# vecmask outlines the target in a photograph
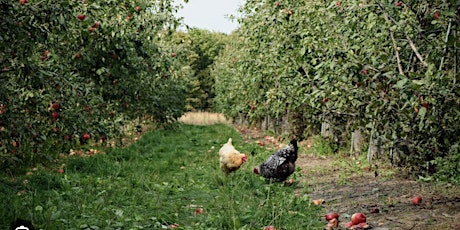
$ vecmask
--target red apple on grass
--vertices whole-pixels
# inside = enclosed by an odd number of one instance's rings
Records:
[[[204,211],[204,209],[202,208],[196,208],[195,213],[195,215],[202,214]]]
[[[420,196],[415,196],[412,200],[412,204],[415,205],[419,205],[422,201],[422,197]]]

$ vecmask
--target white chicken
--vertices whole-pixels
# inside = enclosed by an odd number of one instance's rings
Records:
[[[247,161],[247,157],[246,154],[241,153],[237,150],[235,148],[232,143],[232,138],[229,138],[228,142],[226,143],[221,147],[219,151],[220,159],[220,167],[225,174],[227,175],[232,172],[234,172],[240,168],[242,164],[243,164]]]

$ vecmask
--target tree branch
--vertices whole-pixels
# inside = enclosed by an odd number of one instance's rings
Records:
[[[418,50],[410,37],[406,32],[402,32],[405,34],[406,38],[408,41],[411,48],[415,54],[416,56],[422,64],[423,66],[427,67],[428,65],[423,59],[423,58],[418,51]],[[384,14],[385,17],[387,21],[391,21],[396,25],[398,25],[396,21],[391,17],[389,16],[384,7],[378,0],[377,2],[378,4]]]
[[[393,31],[390,30],[389,33],[390,31],[390,36],[393,43],[393,46],[395,50],[395,54],[397,59],[397,63],[399,72],[400,75],[404,75],[404,72],[401,65],[401,62],[398,49],[394,36]]]
[[[440,62],[439,70],[441,71],[443,66],[444,60],[447,53],[447,45],[448,39],[451,29],[451,25],[452,19],[449,19],[449,22],[446,34],[445,41],[446,44],[444,46],[444,55],[441,59],[441,64]]]
[[[418,51],[415,45],[407,33],[405,33],[407,39],[409,43],[409,44],[414,52],[416,56],[422,64],[426,67],[429,65],[423,60],[423,58]]]

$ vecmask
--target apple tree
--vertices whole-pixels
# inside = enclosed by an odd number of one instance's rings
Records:
[[[0,55],[0,163],[1,167],[12,167],[18,164],[33,164],[40,162],[52,161],[57,155],[84,144],[97,142],[120,137],[123,125],[134,119],[148,117],[161,124],[173,121],[185,111],[185,85],[172,64],[172,58],[158,42],[174,31],[179,22],[173,17],[174,8],[169,0],[155,2],[139,1],[126,2],[117,0],[101,3],[97,1],[2,1],[0,10],[6,19],[0,23],[1,32]]]
[[[459,128],[456,121],[459,111],[458,83],[458,4],[454,1],[329,1],[247,1],[241,10],[240,28],[233,34],[234,38],[215,66],[213,73],[216,78],[217,102],[224,113],[233,118],[243,116],[256,123],[268,116],[288,123],[296,135],[315,133],[320,123],[326,122],[334,126],[339,147],[348,144],[339,137],[346,137],[350,131],[361,129],[379,141],[390,152],[395,163],[433,172],[440,168],[435,165],[449,155],[458,142],[456,138]]]

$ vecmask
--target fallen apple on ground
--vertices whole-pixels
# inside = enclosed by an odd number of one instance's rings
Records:
[[[355,225],[362,223],[365,223],[366,221],[366,216],[362,213],[356,213],[352,215],[351,220],[352,224]]]
[[[333,219],[337,219],[339,218],[339,214],[335,212],[331,212],[333,213],[329,213],[325,215],[326,222],[327,221],[329,221]]]
[[[420,196],[415,196],[412,200],[412,204],[415,205],[419,205],[422,201],[422,197]]]

